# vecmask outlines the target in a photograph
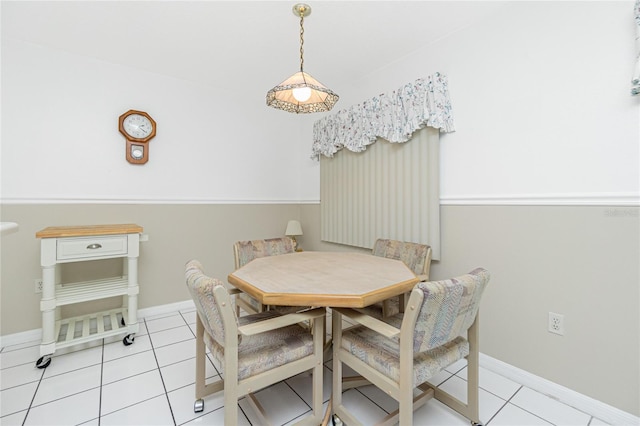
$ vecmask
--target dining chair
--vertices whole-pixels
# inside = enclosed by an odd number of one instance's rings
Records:
[[[325,316],[325,308],[318,308],[299,313],[283,314],[277,311],[269,311],[237,318],[229,294],[237,291],[227,289],[222,281],[205,275],[199,261],[191,260],[186,265],[185,275],[186,283],[197,310],[196,333],[196,383],[194,412],[204,411],[204,397],[223,390],[224,402],[224,425],[238,425],[238,399],[246,395],[248,401],[260,419],[260,424],[269,424],[263,408],[252,393],[270,385],[309,370],[312,374],[312,404],[313,414],[303,419],[300,424],[318,424],[322,421],[323,338],[321,331]],[[222,367],[221,379],[207,384],[205,379],[206,347]],[[310,330],[299,325],[302,321],[313,321],[314,329]]]
[[[480,424],[478,404],[478,313],[481,296],[489,281],[490,275],[485,269],[478,268],[463,276],[442,281],[420,282],[412,290],[405,313],[399,313],[382,321],[356,310],[341,308],[332,308],[334,329],[333,336],[333,409],[336,416],[350,426],[361,424],[342,403],[342,389],[373,384],[399,402],[399,409],[385,417],[379,424],[388,424],[413,425],[413,411],[434,397],[466,417],[475,425]],[[435,374],[462,358],[467,358],[468,377],[466,403],[427,382]],[[342,378],[343,363],[363,376],[356,378]],[[357,326],[343,330],[341,326],[342,315],[348,317]],[[420,394],[414,398],[414,388],[419,388]]]
[[[293,239],[289,237],[276,238],[244,241],[239,241],[234,244],[234,253],[235,269],[242,267],[254,259],[262,257],[294,253],[295,249]],[[241,308],[250,314],[253,314],[265,311],[267,307],[261,304],[258,300],[241,291],[236,297],[236,312],[239,317]],[[282,311],[296,310],[284,307],[277,308]]]
[[[377,239],[372,250],[372,255],[403,261],[418,277],[422,281],[427,281],[429,278],[432,250],[430,246],[423,244],[386,239]],[[380,319],[391,316],[404,311],[404,309],[408,295],[403,294],[360,309],[360,311],[366,314]]]

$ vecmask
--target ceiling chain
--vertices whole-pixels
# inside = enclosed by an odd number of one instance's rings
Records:
[[[300,17],[300,71],[303,72],[303,66],[304,62],[303,55],[304,49],[303,51],[304,37],[304,28],[303,26],[304,16],[301,12]]]

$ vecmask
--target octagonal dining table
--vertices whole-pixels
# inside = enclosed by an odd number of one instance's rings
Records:
[[[229,283],[258,300],[261,304],[269,306],[303,306],[346,308],[362,308],[389,298],[409,292],[420,279],[401,261],[367,254],[350,252],[317,252],[309,251],[256,258],[227,276]],[[362,385],[362,379],[352,378],[349,387]],[[323,425],[328,423],[331,410],[331,400],[323,421]],[[332,328],[341,327],[334,318]]]
[[[228,275],[228,282],[265,305],[335,307],[361,308],[410,291],[419,280],[413,272],[401,261],[367,254],[350,252],[317,252],[309,251],[257,258]]]

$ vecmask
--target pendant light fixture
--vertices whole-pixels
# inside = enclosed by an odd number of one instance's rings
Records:
[[[300,17],[300,71],[294,74],[268,92],[266,98],[267,105],[275,108],[294,113],[308,113],[330,111],[340,97],[303,70],[304,61],[303,56],[304,32],[304,18],[310,15],[312,9],[309,5],[300,3],[293,6],[293,14]]]

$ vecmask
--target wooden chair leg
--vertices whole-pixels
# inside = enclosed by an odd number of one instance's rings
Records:
[[[475,423],[480,423],[479,414],[479,350],[478,346],[479,332],[479,313],[476,317],[474,322],[468,331],[469,353],[467,360],[468,365],[467,368],[467,396],[468,418]]]
[[[194,405],[194,412],[201,412],[204,408],[204,397],[223,390],[225,383],[223,379],[207,384],[206,383],[206,364],[207,360],[206,351],[206,346],[204,342],[204,327],[199,316],[197,316],[196,323],[196,372],[195,395],[196,401]]]
[[[469,354],[467,358],[467,400],[466,404],[439,388],[435,388],[435,398],[445,404],[470,420],[473,424],[481,424],[479,417],[479,352],[478,348],[479,320],[479,316],[476,316],[474,323],[468,330]],[[421,384],[420,388],[424,388]]]
[[[225,355],[224,365],[225,377],[223,397],[224,401],[224,425],[238,425],[238,393],[239,391],[237,375],[237,354],[234,358],[234,354]],[[232,348],[232,350],[237,350],[236,348]]]
[[[325,336],[325,317],[323,317],[312,321],[313,328],[312,332],[314,336],[314,353],[318,360],[313,370],[313,374],[312,383],[313,381],[312,403],[313,415],[315,419],[322,419],[322,404],[323,390],[322,386],[323,378],[323,359]]]
[[[342,315],[336,311],[332,311],[332,334],[334,350],[333,351],[333,359],[332,390],[333,388],[332,397],[332,405],[334,408],[342,405],[342,364],[337,355],[337,351],[340,347],[340,341],[342,322]]]
[[[412,398],[403,397],[399,402],[399,425],[413,425],[413,404]]]
[[[205,361],[206,359],[206,349],[204,341],[204,327],[199,316],[197,316],[196,325],[196,384],[195,395],[196,399],[202,399],[205,395],[205,389],[206,367]]]

